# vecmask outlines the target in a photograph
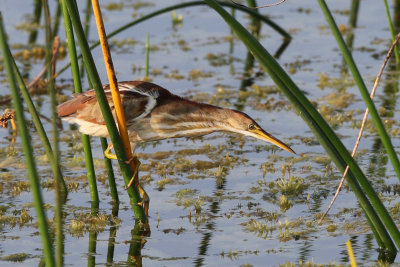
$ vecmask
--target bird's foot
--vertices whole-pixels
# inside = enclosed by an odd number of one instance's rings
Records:
[[[133,162],[133,166],[134,165],[136,169],[135,172],[138,172],[139,167],[141,164],[141,163],[138,158],[139,157],[134,156],[133,157],[126,161],[124,162],[127,164],[131,165]],[[128,186],[129,188],[129,185]]]
[[[113,147],[113,145],[114,144],[110,143],[107,148],[104,152],[104,156],[109,159],[115,159],[116,161],[117,157],[115,154],[114,154],[110,152]]]

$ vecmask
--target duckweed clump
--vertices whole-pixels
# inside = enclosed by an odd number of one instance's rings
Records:
[[[98,233],[104,231],[107,225],[111,224],[118,227],[120,223],[119,219],[111,215],[101,214],[93,215],[92,213],[80,212],[77,215],[76,213],[74,217],[71,221],[68,227],[68,232],[73,236],[79,237],[90,231],[94,231]]]
[[[245,223],[242,223],[242,225],[245,231],[251,232],[258,236],[259,237],[264,239],[268,238],[269,235],[272,235],[273,230],[277,228],[274,226],[262,223],[253,219],[251,219],[251,220]]]
[[[4,227],[5,226],[12,228],[16,227],[18,224],[19,228],[21,228],[25,226],[32,226],[33,218],[29,213],[28,209],[23,208],[20,210],[17,209],[13,210],[11,215],[7,215],[7,209],[3,207],[0,211],[0,225]]]
[[[205,198],[199,194],[198,195],[197,191],[189,188],[185,189],[183,189],[176,192],[175,197],[175,202],[177,206],[183,206],[184,209],[191,207],[193,207],[196,213],[196,214],[201,213],[202,207],[202,206],[205,202]]]
[[[308,184],[306,184],[303,178],[292,176],[287,177],[289,178],[282,177],[277,180],[275,185],[278,190],[283,194],[291,196],[294,196],[302,194],[308,187]]]
[[[282,212],[284,212],[291,208],[293,205],[293,201],[288,199],[286,195],[281,195],[279,201],[279,205]]]
[[[23,253],[14,253],[16,254],[11,254],[6,256],[0,257],[1,260],[15,262],[23,262],[27,259],[33,257],[29,254]]]

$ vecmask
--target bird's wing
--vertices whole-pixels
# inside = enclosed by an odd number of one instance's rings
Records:
[[[156,85],[147,82],[133,81],[128,82],[122,82],[118,83],[118,86],[122,101],[124,110],[125,118],[127,122],[133,121],[137,121],[147,116],[154,108],[157,104],[157,99],[159,96],[161,88]],[[104,87],[106,94],[107,94],[109,90]]]
[[[160,87],[149,83],[132,81],[133,82],[122,82],[118,83],[120,94],[125,116],[126,122],[139,120],[149,114],[156,105],[159,94]],[[98,124],[105,124],[99,104],[98,104],[94,90],[91,90],[84,93],[75,95],[72,99],[58,106],[58,115],[61,117],[74,117],[80,120]],[[103,88],[115,119],[115,111],[110,90],[109,85],[105,85]]]

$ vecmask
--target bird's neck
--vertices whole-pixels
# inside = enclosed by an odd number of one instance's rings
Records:
[[[223,122],[226,122],[229,118],[229,109],[220,108],[215,106],[189,101],[170,103],[167,105],[162,107],[152,114],[151,119],[153,134],[157,134],[157,139],[161,139],[181,137],[189,137],[206,135],[218,131],[227,131],[223,126]],[[168,112],[163,108],[168,108],[170,112]]]
[[[177,123],[186,127],[190,131],[197,131],[201,135],[208,134],[217,131],[222,131],[226,130],[224,126],[229,118],[229,113],[231,110],[218,107],[211,105],[206,104],[202,104],[198,108],[193,110],[190,114],[190,118],[186,121],[182,121]]]

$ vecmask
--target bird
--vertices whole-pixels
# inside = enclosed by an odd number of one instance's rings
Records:
[[[125,117],[130,142],[133,152],[136,144],[173,138],[203,136],[215,132],[229,132],[252,137],[271,143],[291,153],[295,153],[290,147],[264,130],[248,115],[240,111],[235,110],[189,100],[174,94],[162,87],[153,83],[142,81],[125,81],[117,83]],[[79,94],[74,94],[73,98],[61,104],[57,108],[58,117],[69,123],[78,124],[80,132],[91,136],[110,137],[97,99],[93,89]],[[109,85],[107,84],[103,88],[113,115],[116,116]]]
[[[162,87],[153,83],[142,81],[126,81],[117,83],[126,122],[126,126],[133,153],[137,144],[173,138],[202,136],[216,132],[228,132],[256,138],[273,144],[291,153],[295,153],[290,147],[260,127],[255,120],[243,112],[235,110],[189,100],[174,94]],[[72,98],[57,107],[58,116],[63,120],[69,123],[78,124],[80,132],[91,136],[110,137],[94,90],[90,90],[79,94],[74,94]],[[116,118],[114,105],[109,84],[102,86],[114,118]],[[104,153],[109,158],[117,158],[109,152],[111,146]],[[143,189],[138,188],[144,198],[149,198]],[[138,164],[141,163],[135,158]]]

